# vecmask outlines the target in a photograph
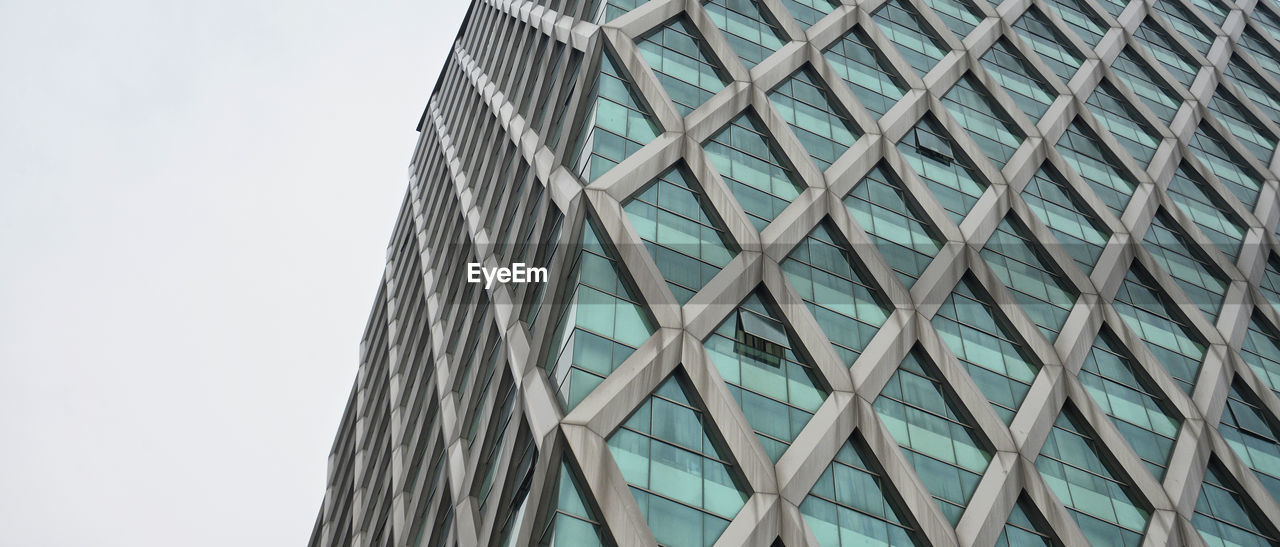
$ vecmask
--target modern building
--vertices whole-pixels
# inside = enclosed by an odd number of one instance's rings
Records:
[[[631,545],[1274,545],[1280,542],[1280,164],[1280,5],[1271,0],[845,0],[474,0],[422,118],[406,196],[362,346],[360,369],[330,458],[327,492],[310,541],[312,546]],[[547,268],[548,282],[477,283],[471,266]]]

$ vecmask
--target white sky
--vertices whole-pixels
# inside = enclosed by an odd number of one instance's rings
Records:
[[[405,189],[416,124],[467,6],[465,1],[221,0],[217,2],[0,0],[0,403],[0,546],[272,546],[305,544],[324,493],[326,458],[356,372],[358,344],[385,260],[385,249]]]

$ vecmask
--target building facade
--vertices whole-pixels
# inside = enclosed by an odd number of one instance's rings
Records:
[[[474,0],[421,120],[404,202],[362,346],[360,369],[330,457],[327,492],[310,541],[312,546],[565,545],[1273,545],[1280,541],[1280,162],[1280,6],[1269,0],[800,0]],[[474,268],[545,267],[547,282],[475,283]]]

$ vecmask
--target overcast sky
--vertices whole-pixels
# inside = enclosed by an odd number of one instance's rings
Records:
[[[463,0],[270,1],[222,0],[216,2],[0,0],[0,404],[0,544],[18,546],[280,546],[305,544],[323,496],[327,455],[356,372],[358,344],[385,261],[385,249],[405,189],[416,124],[467,6]]]

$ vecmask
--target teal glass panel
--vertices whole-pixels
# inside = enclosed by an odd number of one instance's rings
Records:
[[[686,16],[681,15],[637,41],[637,47],[680,112],[686,116],[727,85],[729,79],[721,67],[714,59],[702,36]]]
[[[1055,539],[1051,528],[1038,513],[1030,499],[1024,494],[1020,494],[996,543],[996,547],[1013,547],[1036,546],[1050,547],[1059,544]]]
[[[997,228],[981,251],[982,256],[995,274],[1010,291],[1021,307],[1050,342],[1055,341],[1078,296],[1076,290],[1030,234],[1028,230],[1011,212]]]
[[[723,33],[734,51],[748,68],[752,68],[778,49],[788,40],[786,35],[757,0],[704,0],[703,7],[710,18]]]
[[[1064,82],[1068,82],[1084,62],[1084,55],[1073,47],[1065,36],[1054,27],[1046,16],[1037,7],[1033,6],[1012,26],[1016,33],[1029,43],[1049,66]]]
[[[1063,158],[1089,185],[1107,207],[1120,217],[1132,196],[1137,184],[1124,165],[1082,120],[1077,119],[1068,128],[1055,147]]]
[[[1269,413],[1249,390],[1238,379],[1232,382],[1218,430],[1243,462],[1249,466],[1263,485],[1274,498],[1280,499],[1280,438]]]
[[[705,152],[753,223],[757,230],[762,230],[806,188],[801,179],[788,164],[782,160],[776,144],[754,112],[749,110],[736,118],[708,140],[703,146]]]
[[[1199,175],[1184,162],[1177,169],[1167,191],[1170,197],[1186,215],[1190,217],[1207,237],[1234,262],[1237,258],[1247,228],[1238,219],[1234,213]]]
[[[593,181],[610,169],[653,140],[661,131],[639,99],[638,94],[624,72],[619,69],[609,53],[605,50],[600,57],[600,72],[588,102],[592,105],[579,132],[580,137],[573,149],[572,169],[584,180]]]
[[[634,9],[647,2],[647,0],[592,0],[592,4],[587,9],[588,18],[596,23],[601,24],[612,20]]]
[[[971,377],[1006,424],[1010,424],[1040,368],[1039,364],[1015,333],[998,315],[998,310],[981,291],[981,285],[970,275],[966,273],[931,321],[940,337],[965,367]]]
[[[603,547],[605,544],[602,538],[600,519],[597,513],[587,501],[577,479],[567,464],[562,462],[559,468],[556,486],[546,502],[550,512],[545,527],[541,530],[540,539],[537,545],[541,547]]]
[[[1125,478],[1101,457],[1101,448],[1084,421],[1068,403],[1056,421],[1035,463],[1046,483],[1072,514],[1092,545],[1139,546],[1150,514]]]
[[[1277,145],[1277,138],[1250,113],[1246,109],[1243,104],[1223,87],[1219,88],[1208,105],[1209,110],[1215,114],[1217,118],[1262,165],[1269,165]]]
[[[1134,39],[1146,46],[1151,53],[1169,72],[1173,77],[1189,88],[1200,67],[1171,36],[1149,18],[1144,20],[1133,34]]]
[[[835,236],[837,230],[824,221],[818,225],[791,253],[781,264],[782,269],[846,365],[850,367],[893,310],[884,304],[877,291],[853,260],[854,251]]]
[[[923,180],[955,223],[959,224],[972,208],[988,185],[979,170],[964,153],[932,114],[926,114],[924,118],[898,142],[898,148],[906,160]]]
[[[1274,254],[1268,253],[1268,259],[1262,277],[1259,282],[1259,289],[1264,299],[1280,313],[1280,263]]]
[[[606,441],[609,449],[659,544],[670,547],[701,547],[713,545],[751,495],[739,485],[745,484],[738,469],[722,452],[717,441],[713,441],[715,431],[683,373],[676,372],[662,383]]]
[[[1280,94],[1255,71],[1242,61],[1238,55],[1233,55],[1224,69],[1224,75],[1270,119],[1280,125]]]
[[[776,462],[795,439],[827,396],[808,360],[794,352],[798,345],[765,293],[756,290],[727,317],[704,343],[707,352],[771,459]]]
[[[896,44],[898,51],[917,72],[922,77],[944,57],[949,48],[910,3],[902,0],[889,0],[873,13],[873,19],[887,38]]]
[[[1110,67],[1113,74],[1148,106],[1156,116],[1167,125],[1171,123],[1182,102],[1177,92],[1153,69],[1136,53],[1132,46],[1126,46]]]
[[[1113,16],[1118,17],[1129,4],[1129,0],[1099,0],[1098,3],[1101,7]]]
[[[1280,397],[1280,335],[1256,312],[1252,315],[1249,327],[1244,338],[1241,350],[1241,357],[1245,362],[1273,393]]]
[[[941,240],[917,204],[899,180],[884,163],[876,165],[854,188],[844,200],[846,208],[872,240],[888,264],[907,287],[911,286],[941,249]]]
[[[929,6],[950,30],[961,40],[971,32],[984,17],[980,9],[970,0],[924,0],[925,4]]]
[[[944,514],[953,525],[958,522],[991,458],[990,452],[951,391],[947,388],[926,357],[914,349],[905,359],[873,404],[881,420],[899,445]]]
[[[1266,531],[1258,523],[1266,523],[1265,518],[1253,507],[1216,458],[1211,457],[1195,507],[1192,523],[1207,543],[1214,546],[1267,547],[1275,545],[1280,541],[1268,525]]]
[[[1099,42],[1109,29],[1108,23],[1090,7],[1079,0],[1048,0],[1048,4],[1073,30],[1081,39],[1092,47],[1096,48]]]
[[[1263,2],[1258,2],[1249,16],[1249,20],[1261,27],[1276,40],[1280,40],[1280,18]],[[1220,6],[1213,0],[1195,0],[1196,5],[1202,9],[1209,9],[1202,5],[1205,4],[1219,8],[1214,13],[1215,19],[1220,25],[1225,17],[1227,8]]]
[[[859,27],[855,27],[823,53],[824,57],[847,84],[849,88],[864,106],[878,117],[883,115],[889,108],[901,98],[909,87],[866,33]]]
[[[1216,0],[1192,0],[1193,4],[1210,19],[1220,26],[1222,24],[1229,13],[1231,8]],[[1262,19],[1260,12],[1268,11],[1259,3],[1257,7],[1262,9],[1256,9],[1253,13],[1253,19],[1257,21]],[[1276,34],[1280,37],[1280,32]]]
[[[566,299],[545,366],[566,410],[572,409],[654,332],[654,322],[643,305],[632,295],[616,261],[602,244],[589,219],[584,223],[581,249],[571,270],[572,283],[566,293]]]
[[[623,208],[679,303],[684,304],[728,263],[736,254],[735,247],[721,222],[707,213],[710,208],[699,188],[693,182],[695,177],[681,164],[666,171],[625,204]]]
[[[1150,163],[1161,141],[1161,137],[1158,131],[1142,117],[1140,113],[1129,104],[1117,88],[1104,79],[1096,88],[1086,103],[1097,121],[1111,132],[1125,149],[1144,167]]]
[[[799,507],[802,515],[821,547],[860,547],[866,545],[908,546],[917,545],[915,539],[921,535],[899,516],[905,513],[899,500],[874,464],[874,456],[856,436],[845,443]]]
[[[965,127],[969,134],[988,157],[1002,170],[1026,136],[976,78],[971,75],[966,75],[959,80],[940,101],[961,126]]]
[[[1028,207],[1053,233],[1064,250],[1088,273],[1092,271],[1110,236],[1110,231],[1092,212],[1075,191],[1052,166],[1046,162],[1023,190],[1022,197]]]
[[[980,59],[985,69],[1007,92],[1020,109],[1034,120],[1038,120],[1047,110],[1057,93],[1044,77],[1043,78],[1006,38],[1001,38]]]
[[[1171,405],[1145,373],[1129,356],[1123,345],[1105,325],[1095,341],[1081,368],[1078,378],[1099,407],[1111,417],[1114,424],[1135,452],[1158,479],[1163,479],[1180,426],[1181,421]]]
[[[801,144],[821,170],[825,170],[841,155],[849,149],[861,134],[850,116],[839,107],[821,79],[807,63],[789,78],[768,93],[770,101],[781,116],[786,121]]]
[[[1153,355],[1188,394],[1192,392],[1199,370],[1206,353],[1207,345],[1192,325],[1178,312],[1178,308],[1139,265],[1134,263],[1112,302],[1116,310],[1126,323],[1145,343]]]
[[[1206,123],[1202,121],[1188,146],[1197,153],[1195,157],[1208,167],[1222,182],[1233,193],[1251,210],[1256,205],[1263,178],[1242,158],[1235,152],[1221,135]]]
[[[1265,71],[1270,74],[1273,79],[1280,81],[1280,54],[1259,34],[1253,28],[1246,26],[1236,43],[1241,48],[1251,53],[1251,58]]]
[[[1143,241],[1143,245],[1157,262],[1161,264],[1177,283],[1192,302],[1209,316],[1214,323],[1221,309],[1229,281],[1213,262],[1203,256],[1203,252],[1177,224],[1162,212],[1157,212]]]
[[[1194,13],[1177,1],[1159,1],[1152,5],[1153,10],[1163,15],[1168,23],[1178,32],[1184,36],[1191,44],[1203,54],[1207,55],[1211,45],[1216,37],[1214,33],[1196,17]]]
[[[808,28],[834,10],[839,3],[831,0],[782,0],[783,4],[796,20],[800,22],[803,27]]]

